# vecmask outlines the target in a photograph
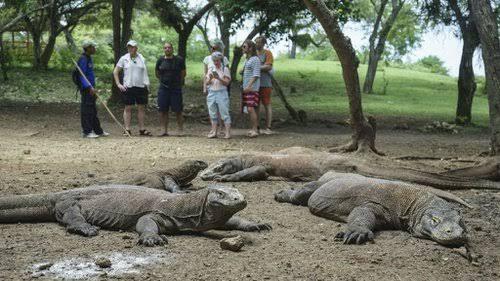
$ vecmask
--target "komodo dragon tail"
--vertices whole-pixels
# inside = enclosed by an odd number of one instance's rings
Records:
[[[393,179],[411,182],[419,184],[431,186],[440,189],[458,190],[461,189],[487,189],[500,190],[500,183],[478,178],[470,178],[453,176],[436,173],[421,171],[408,168],[392,167],[375,167],[367,165],[356,165],[356,172],[363,175],[368,176],[386,179]]]
[[[34,222],[44,222],[55,221],[55,217],[53,211],[53,206],[51,203],[51,195],[47,194],[31,194],[29,195],[19,195],[0,197],[0,223]]]

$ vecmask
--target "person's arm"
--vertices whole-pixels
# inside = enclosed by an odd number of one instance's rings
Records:
[[[78,61],[78,66],[84,75],[88,70],[87,67],[87,61],[86,57],[82,55]],[[92,86],[82,75],[80,72],[79,77],[80,81],[83,89],[91,88]]]
[[[127,90],[125,86],[120,83],[119,76],[119,72],[123,69],[118,66],[118,65],[114,67],[113,73],[114,79],[117,86],[120,90],[121,92],[125,92]]]
[[[184,58],[182,58],[181,69],[181,76],[182,80],[184,80],[187,74],[185,62]]]
[[[119,74],[120,72],[123,68],[124,63],[122,58],[120,58],[113,71],[113,74],[115,82],[117,86],[121,92],[125,92],[127,89],[125,86],[120,83]]]
[[[268,72],[272,70],[273,64],[273,60],[274,62],[273,56],[271,52],[266,50],[265,52],[266,56],[266,60],[265,61],[261,66],[261,71]]]
[[[205,62],[204,60],[203,65],[203,81],[204,79],[203,88],[203,93],[207,94],[207,87],[206,87],[208,83],[206,80],[207,79],[207,75],[208,67],[206,63]]]
[[[143,56],[141,54],[140,57],[144,65],[145,70],[144,71],[143,76],[143,80],[146,87],[147,88],[149,88],[150,82],[148,74],[147,65],[145,60]]]
[[[253,85],[260,77],[260,60],[258,59],[256,59],[252,61],[253,75],[249,82],[244,90],[245,93],[251,92],[252,90]]]
[[[226,67],[223,72],[224,72],[222,79],[220,76],[216,77],[216,79],[218,79],[224,86],[228,86],[231,80],[229,71]]]
[[[162,62],[162,58],[159,58],[156,63],[155,70],[155,75],[157,79],[160,79],[161,75],[160,68]]]

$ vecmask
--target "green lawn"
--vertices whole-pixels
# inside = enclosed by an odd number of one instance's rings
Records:
[[[395,68],[384,67],[382,71],[378,71],[374,88],[375,94],[361,96],[365,113],[377,116],[400,117],[413,117],[425,119],[448,121],[454,120],[457,100],[457,79],[447,76]],[[348,102],[342,77],[340,64],[338,62],[322,61],[279,60],[275,62],[276,77],[288,95],[291,86],[296,87],[296,93],[290,94],[290,103],[298,108],[302,108],[308,112],[325,114],[332,113],[348,114]],[[488,124],[488,108],[486,96],[480,94],[475,97],[473,105],[473,122],[484,127]],[[363,80],[366,70],[366,65],[360,65],[359,72],[362,87]],[[384,71],[387,84],[385,94],[383,91],[384,81]]]
[[[457,96],[456,89],[456,78],[440,75],[396,68],[382,67],[377,74],[374,90],[376,94],[368,95],[363,95],[363,104],[365,113],[380,117],[402,118],[412,118],[426,120],[433,120],[450,121],[454,120]],[[298,109],[303,109],[311,116],[347,116],[348,110],[348,104],[339,63],[330,61],[289,60],[280,59],[275,62],[276,77],[288,97],[291,104]],[[53,70],[37,72],[24,68],[18,68],[10,71],[10,82],[0,82],[0,99],[12,101],[39,102],[76,102],[70,71]],[[186,102],[202,103],[201,84],[202,63],[188,62],[187,68],[188,74],[186,82]],[[473,122],[481,126],[488,126],[488,109],[486,96],[478,93],[474,99],[473,114]],[[106,72],[99,72],[98,77],[98,87],[104,96],[108,95],[110,90],[111,74]],[[275,95],[273,104],[278,114],[285,111],[279,99]],[[149,70],[151,81],[156,81],[153,70],[154,64],[150,64]],[[361,65],[359,69],[360,78],[365,77],[366,65]],[[156,91],[157,85],[153,82],[152,91]],[[291,93],[291,87],[295,88],[295,92]],[[384,93],[384,86],[387,82],[386,88]],[[232,97],[237,97],[235,92]]]

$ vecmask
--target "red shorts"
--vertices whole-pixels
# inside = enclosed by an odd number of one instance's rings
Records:
[[[271,104],[271,98],[272,88],[270,87],[263,87],[259,89],[259,98],[261,103],[265,105],[267,105]]]
[[[242,106],[253,107],[257,107],[259,103],[259,93],[257,92],[249,92],[247,93],[243,93],[242,96]]]

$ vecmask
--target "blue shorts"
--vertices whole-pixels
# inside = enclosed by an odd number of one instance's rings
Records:
[[[183,108],[182,89],[171,89],[160,85],[158,92],[158,100],[157,100],[160,113],[161,112],[169,112],[170,110],[174,112],[182,112]]]

